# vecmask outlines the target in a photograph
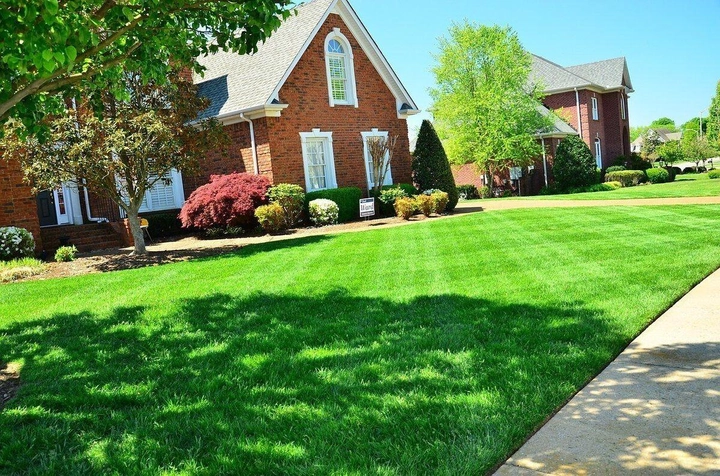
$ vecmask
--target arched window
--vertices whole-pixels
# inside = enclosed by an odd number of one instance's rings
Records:
[[[327,37],[325,43],[325,52],[329,94],[330,105],[353,105],[357,107],[358,103],[355,88],[355,84],[353,56],[350,44],[346,37],[336,28]]]

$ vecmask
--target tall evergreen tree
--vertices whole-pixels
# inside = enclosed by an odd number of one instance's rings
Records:
[[[449,194],[449,202],[445,210],[450,211],[454,209],[458,201],[459,196],[449,162],[443,146],[431,122],[424,119],[419,132],[418,138],[413,156],[412,165],[413,179],[416,185],[421,191],[431,189],[439,189]]]
[[[715,148],[720,148],[720,81],[718,81],[716,89],[716,94],[713,98],[709,110],[709,115],[707,119],[707,134],[708,140]]]
[[[568,189],[585,186],[593,184],[596,179],[596,164],[595,159],[586,143],[578,136],[573,135],[567,137],[561,141],[557,149],[553,167],[553,174],[557,185],[562,189]]]

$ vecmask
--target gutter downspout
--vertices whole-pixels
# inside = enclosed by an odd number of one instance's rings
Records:
[[[547,188],[548,184],[548,176],[547,165],[546,148],[544,138],[544,136],[541,136],[541,140],[543,151],[542,155],[543,159],[544,179],[545,185]]]
[[[577,88],[574,88],[575,93],[576,97],[576,105],[577,111],[578,127],[580,136],[584,141],[583,135],[583,131],[581,119],[580,104],[579,97],[579,93]]]
[[[246,117],[245,117],[244,113],[240,113],[240,118],[245,122],[249,123],[252,153],[253,160],[254,170],[255,175],[259,175],[259,165],[256,147],[255,135],[254,130],[254,125],[253,121]]]

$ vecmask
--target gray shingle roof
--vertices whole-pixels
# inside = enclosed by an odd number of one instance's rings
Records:
[[[551,91],[586,87],[593,85],[590,81],[571,72],[559,65],[537,55],[532,55],[532,64],[530,78],[531,82],[535,84],[542,84],[544,91]]]
[[[199,94],[211,100],[211,106],[201,114],[199,118],[215,117],[263,106],[270,101],[270,97],[318,24],[323,18],[334,0],[314,0],[298,7],[297,14],[290,16],[274,34],[263,44],[259,46],[257,53],[250,55],[240,55],[230,52],[222,52],[199,58],[198,62],[206,68],[204,77],[197,75],[193,79],[198,84]]]
[[[542,131],[537,134],[539,135],[545,136],[550,135],[576,135],[578,134],[576,130],[562,119],[556,116],[553,117],[554,122],[552,128],[548,131]],[[547,108],[542,105],[538,106],[538,110],[543,116],[547,116],[551,114],[551,111]]]
[[[632,86],[624,57],[568,67],[563,67],[537,55],[531,55],[533,59],[530,78],[533,84],[542,84],[546,92],[594,87],[600,89],[614,89],[626,86],[632,90]]]
[[[626,61],[624,57],[617,58],[579,65],[568,67],[565,69],[577,75],[588,79],[594,83],[607,89],[619,88],[623,86],[632,87],[627,74]]]

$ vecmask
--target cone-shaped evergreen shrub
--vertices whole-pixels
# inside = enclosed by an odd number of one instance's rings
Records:
[[[416,146],[413,156],[412,165],[413,179],[420,192],[431,189],[438,189],[449,194],[449,202],[445,210],[451,211],[455,208],[459,197],[448,159],[442,144],[435,130],[430,121],[424,120],[420,129]]]
[[[559,143],[556,153],[553,166],[553,174],[555,178],[556,184],[560,189],[565,190],[591,185],[595,183],[597,179],[595,159],[586,143],[578,136],[568,136]]]

